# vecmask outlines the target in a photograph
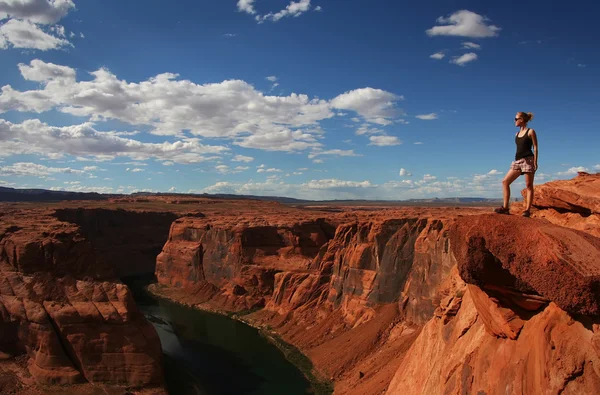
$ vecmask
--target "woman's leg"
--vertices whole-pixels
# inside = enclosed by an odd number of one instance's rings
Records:
[[[521,175],[521,171],[519,170],[510,169],[507,173],[502,182],[503,190],[503,207],[507,209],[509,208],[510,194],[510,186],[514,180],[515,180]]]
[[[534,182],[534,174],[536,174],[532,172],[530,173],[524,173],[525,175],[526,193],[526,207],[525,211],[530,211],[532,205],[534,194],[534,190],[533,186]]]

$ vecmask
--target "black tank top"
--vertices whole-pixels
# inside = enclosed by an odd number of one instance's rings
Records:
[[[515,136],[516,150],[515,160],[517,160],[535,155],[532,150],[533,143],[532,139],[529,135],[529,129],[528,129],[523,137],[518,137],[519,133]]]

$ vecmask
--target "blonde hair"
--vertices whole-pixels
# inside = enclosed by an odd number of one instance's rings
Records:
[[[534,119],[534,114],[531,112],[519,112],[518,114],[523,117],[523,120],[527,123]]]

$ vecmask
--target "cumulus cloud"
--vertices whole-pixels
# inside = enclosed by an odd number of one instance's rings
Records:
[[[360,126],[359,129],[356,130],[355,134],[358,135],[363,135],[384,134],[384,132],[382,129],[376,128],[371,127],[370,124],[366,123]]]
[[[433,120],[438,119],[438,115],[435,113],[429,113],[431,114],[427,114],[417,115],[416,118],[423,120]]]
[[[401,168],[399,172],[399,175],[405,177],[409,177],[413,175],[407,170],[403,168]]]
[[[256,10],[254,8],[254,4],[255,0],[239,0],[237,4],[238,11],[245,12],[252,15],[256,14]]]
[[[352,150],[348,150],[332,149],[331,150],[315,151],[311,152],[308,156],[309,159],[312,159],[318,156],[324,155],[333,156],[361,156],[357,154]]]
[[[558,172],[557,175],[562,176],[571,176],[575,175],[579,172],[589,172],[589,170],[587,167],[579,166],[577,167],[572,167],[567,170],[562,172]]]
[[[351,110],[357,113],[369,122],[384,125],[389,125],[395,117],[403,114],[403,112],[397,108],[396,103],[405,98],[380,89],[368,88],[363,88],[346,92],[338,96],[331,101],[331,105],[336,109]]]
[[[491,169],[488,173],[484,174],[475,174],[473,177],[473,182],[476,183],[481,183],[489,180],[492,179],[492,176],[497,176],[502,174],[501,172],[495,169]]]
[[[255,159],[252,157],[240,155],[236,155],[232,160],[232,162],[243,162],[248,163],[253,161]]]
[[[463,42],[462,44],[462,48],[467,49],[480,49],[481,47],[482,46],[476,43],[470,42]]]
[[[600,170],[600,164],[598,164],[594,166],[594,169],[599,170]]]
[[[423,178],[423,181],[430,182],[428,181],[433,181],[437,179],[437,177],[429,174],[425,174]]]
[[[19,162],[12,165],[0,167],[0,175],[7,176],[30,176],[44,178],[50,175],[59,173],[66,174],[83,175],[86,171],[71,168],[69,167],[63,168],[49,167],[42,165],[29,162]]]
[[[382,146],[393,146],[402,144],[402,141],[397,138],[398,137],[392,136],[383,135],[379,135],[377,136],[371,136],[369,139],[370,141],[369,145]]]
[[[474,61],[478,59],[478,55],[474,53],[467,53],[457,57],[455,57],[449,62],[460,66],[464,66],[468,63]]]
[[[262,166],[257,169],[257,173],[261,173],[266,172],[270,173],[275,172],[283,172],[283,170],[275,168],[265,168],[263,164]]]
[[[29,21],[25,20],[10,19],[9,21],[0,26],[0,37],[2,37],[0,46],[5,49],[11,46],[15,48],[30,49],[37,49],[43,51],[71,46],[71,43],[66,39],[50,35],[42,30],[39,26]]]
[[[7,85],[3,87],[0,96],[0,113],[12,110],[27,112],[42,112],[54,109],[64,113],[88,118],[92,121],[115,119],[133,125],[148,125],[152,134],[182,136],[186,133],[203,137],[231,139],[238,146],[275,151],[295,151],[322,146],[318,140],[323,133],[318,122],[335,116],[334,108],[353,110],[370,122],[388,125],[399,112],[394,101],[403,97],[378,89],[364,88],[347,92],[329,101],[321,99],[311,99],[306,95],[294,93],[288,96],[270,96],[256,90],[252,85],[240,80],[230,80],[219,83],[199,85],[187,80],[178,80],[176,74],[164,73],[138,83],[120,80],[108,70],[100,69],[91,73],[92,79],[88,81],[77,81],[75,69],[34,59],[28,64],[19,64],[23,78],[41,82],[40,90],[18,91]]]
[[[501,29],[494,25],[487,25],[489,19],[483,16],[468,10],[460,10],[446,17],[438,17],[437,22],[438,26],[434,26],[425,32],[430,36],[457,36],[475,38],[496,37]]]
[[[152,158],[159,160],[168,160],[178,163],[197,163],[212,159],[230,149],[223,146],[213,146],[201,144],[197,139],[189,139],[172,142],[154,143],[147,143],[132,139],[117,136],[113,133],[97,131],[91,123],[61,127],[54,127],[35,119],[25,121],[19,124],[13,123],[0,119],[0,156],[6,156],[22,154],[41,154],[45,155],[54,154],[59,157],[66,154],[81,157],[89,157],[98,160],[111,160],[117,157],[126,157],[136,160],[146,160]]]
[[[372,188],[377,186],[368,181],[363,181],[359,182],[355,181],[347,181],[335,179],[324,179],[320,180],[312,180],[300,186],[311,189],[336,189],[359,188]]]
[[[317,11],[322,11],[322,7],[320,6],[316,6],[314,10]]]
[[[67,15],[69,11],[76,7],[72,0],[0,0],[0,20],[8,18],[16,18],[42,24],[54,24]]]
[[[267,80],[271,82],[275,82],[277,81],[277,77],[275,76],[270,76],[266,77]]]
[[[255,18],[257,22],[261,23],[267,20],[274,22],[276,22],[283,18],[288,17],[298,17],[311,8],[311,0],[301,0],[297,1],[291,1],[289,5],[286,8],[274,13],[271,12],[265,15],[261,16],[256,16]]]
[[[431,55],[430,54],[430,58],[434,59],[439,60],[443,59],[445,56],[446,55],[442,52],[438,52]]]

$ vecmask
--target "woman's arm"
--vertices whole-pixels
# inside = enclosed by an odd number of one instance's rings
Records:
[[[539,150],[537,136],[535,132],[536,131],[532,129],[531,128],[529,133],[533,143],[534,161],[534,167],[536,171],[538,167],[538,162]]]

